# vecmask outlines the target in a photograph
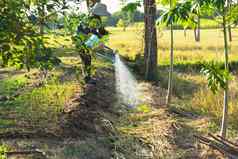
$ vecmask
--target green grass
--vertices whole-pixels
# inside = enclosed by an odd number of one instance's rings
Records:
[[[80,64],[80,60],[77,53],[74,48],[71,40],[69,36],[67,36],[48,34],[50,35],[46,35],[47,46],[53,48],[56,55],[60,57],[63,63],[62,66],[50,71],[49,77],[43,84],[38,86],[41,78],[38,70],[34,69],[27,73],[23,71],[21,72],[12,73],[13,75],[9,76],[9,71],[1,74],[2,78],[0,84],[0,94],[9,97],[10,99],[0,102],[0,107],[1,113],[7,120],[0,120],[0,124],[4,127],[9,127],[20,124],[24,123],[27,127],[28,126],[39,128],[39,127],[44,128],[53,129],[57,127],[59,116],[65,106],[73,96],[75,92],[81,90],[82,77]],[[111,63],[107,62],[103,62],[98,60],[94,60],[92,65],[96,68],[104,67],[108,67],[112,65]],[[12,120],[11,118],[12,114],[16,120],[17,121]],[[4,130],[0,128],[0,132]],[[16,92],[18,95],[15,97]]]
[[[6,152],[9,151],[9,147],[5,145],[0,145],[0,159],[7,159]]]
[[[21,88],[25,86],[28,80],[24,76],[20,75],[21,76],[13,76],[9,78],[2,80],[1,79],[0,86],[0,95],[10,96],[11,95],[16,91]]]
[[[46,123],[50,123],[52,124],[58,120],[58,116],[62,111],[66,103],[73,94],[75,89],[77,88],[76,84],[62,84],[58,83],[60,84],[51,84],[38,88],[33,89],[31,92],[28,92],[16,98],[12,105],[14,105],[17,112],[23,118],[34,125],[37,124],[37,126],[42,125],[40,126],[44,126],[49,125]]]
[[[55,81],[50,81],[46,84],[44,86],[32,88],[22,92],[18,97],[9,100],[1,103],[1,107],[0,108],[3,115],[7,117],[7,116],[13,114],[10,112],[14,112],[16,120],[14,121],[10,118],[11,119],[6,118],[6,120],[1,120],[1,124],[3,127],[14,126],[14,124],[19,124],[23,122],[24,123],[29,126],[38,127],[47,127],[50,129],[57,125],[59,115],[62,111],[64,107],[67,103],[69,99],[73,96],[74,92],[78,89],[78,83],[74,82],[70,82],[62,83]],[[8,80],[7,83],[9,85],[3,85],[6,87],[1,87],[1,93],[7,94],[11,95],[20,88],[23,88],[24,84],[19,82],[19,79],[23,79],[20,77],[16,77],[17,80]],[[22,82],[25,80],[20,80]]]
[[[74,51],[72,49],[72,44],[70,38],[62,36],[56,36],[51,34],[46,36],[47,38],[47,45],[52,48],[54,48],[55,54],[61,57],[64,64],[63,66],[50,71],[49,76],[43,84],[39,84],[41,80],[40,74],[39,70],[34,69],[27,73],[23,71],[21,72],[16,71],[16,73],[9,71],[12,75],[10,77],[8,71],[2,71],[1,75],[2,77],[0,84],[0,95],[3,95],[9,97],[9,99],[5,101],[1,101],[0,104],[1,115],[5,119],[0,121],[1,126],[6,127],[11,127],[15,125],[23,125],[31,127],[40,128],[45,128],[50,130],[56,128],[58,123],[59,115],[69,100],[74,94],[76,90],[80,89],[80,85],[78,80],[75,75],[75,69],[73,66],[72,60]],[[74,58],[73,61],[75,62],[80,62]],[[0,128],[1,132],[6,130]]]

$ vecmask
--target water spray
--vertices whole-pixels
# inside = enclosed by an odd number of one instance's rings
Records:
[[[115,72],[116,86],[117,96],[119,103],[124,105],[132,109],[137,107],[140,103],[139,97],[140,97],[139,91],[138,88],[138,83],[137,81],[127,66],[120,57],[120,56],[117,52],[106,46],[104,47],[108,50],[110,51],[98,52],[96,53],[97,57],[99,57],[107,60],[113,63],[115,68]]]
[[[130,108],[136,108],[136,106],[140,104],[139,97],[140,96],[138,88],[138,83],[137,81],[126,65],[121,59],[118,53],[115,56],[115,61],[114,65],[115,67],[116,81],[117,93],[119,101],[123,104],[128,106]]]

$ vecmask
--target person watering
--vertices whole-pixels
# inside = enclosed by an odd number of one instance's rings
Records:
[[[86,18],[86,22],[81,22],[77,29],[77,33],[76,37],[72,40],[76,41],[76,47],[79,48],[79,53],[82,63],[82,69],[85,83],[95,83],[92,79],[91,77],[92,73],[92,57],[95,56],[95,52],[98,50],[102,50],[105,49],[105,45],[103,44],[102,40],[105,36],[109,34],[109,33],[104,27],[102,23],[101,16],[110,16],[111,14],[107,11],[107,7],[106,5],[99,2],[92,7],[90,11],[90,15]]]

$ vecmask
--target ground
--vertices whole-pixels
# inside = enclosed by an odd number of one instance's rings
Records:
[[[59,67],[51,71],[46,81],[42,83],[40,74],[38,70],[33,70],[29,72],[12,68],[0,70],[0,100],[1,120],[0,135],[2,146],[10,151],[38,150],[43,153],[36,155],[12,155],[11,158],[68,158],[92,159],[123,158],[129,159],[160,158],[164,159],[181,158],[215,158],[222,155],[198,143],[193,135],[200,134],[205,135],[209,132],[217,133],[219,129],[222,101],[222,92],[214,95],[206,88],[206,81],[199,71],[200,63],[206,60],[222,60],[222,38],[219,30],[202,30],[202,43],[194,43],[191,31],[187,31],[187,38],[183,38],[183,31],[175,31],[177,37],[175,55],[175,81],[173,101],[169,108],[164,105],[167,83],[167,77],[169,41],[168,31],[159,32],[159,65],[158,69],[159,81],[152,83],[143,82],[138,74],[138,78],[140,89],[143,94],[144,104],[132,110],[118,103],[115,88],[115,77],[113,65],[105,61],[99,60],[94,60],[96,85],[83,86],[80,68],[80,61],[69,39],[64,37],[49,35],[51,39],[49,46],[53,47],[56,54],[60,56],[63,62]],[[133,60],[137,52],[142,52],[142,31],[136,28],[130,28],[125,32],[119,29],[111,28],[110,46],[118,49],[121,54]],[[237,136],[236,113],[237,81],[234,77],[230,85],[232,89],[230,95],[230,117],[229,138],[233,139]],[[237,31],[235,31],[234,40],[231,45],[230,59],[235,62],[237,58]]]

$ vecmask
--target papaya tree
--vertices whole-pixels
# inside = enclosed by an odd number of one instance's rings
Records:
[[[190,2],[185,3],[183,2],[176,2],[176,0],[169,0],[169,2],[167,0],[163,0],[162,3],[163,4],[169,4],[169,9],[164,8],[165,11],[164,12],[159,18],[157,22],[157,24],[166,24],[166,26],[169,26],[170,30],[170,65],[169,76],[167,94],[166,99],[166,103],[168,106],[171,100],[173,84],[173,73],[174,55],[174,37],[173,24],[180,24],[185,26],[185,27],[189,25],[192,26],[192,24],[196,24],[195,23],[191,17],[192,12],[190,12],[191,4]]]
[[[228,12],[229,6],[229,0],[207,0],[201,1],[203,0],[197,0],[200,4],[200,6],[204,6],[205,5],[211,8],[217,12],[220,16],[222,20],[223,35],[224,45],[224,71],[229,73],[229,57],[228,40],[227,29],[228,27],[227,18],[229,14]],[[220,135],[225,138],[227,133],[226,134],[227,130],[228,108],[228,95],[229,89],[228,82],[229,84],[229,79],[225,79],[225,83],[224,96],[223,111],[223,115],[221,124],[221,128]]]
[[[172,90],[173,85],[172,83],[173,75],[173,71],[174,55],[174,38],[173,23],[175,23],[171,20],[172,18],[173,17],[169,18],[170,20],[164,18],[165,14],[162,15],[164,16],[160,17],[162,18],[160,19],[164,21],[158,21],[158,23],[163,22],[167,23],[166,25],[168,26],[169,24],[170,28],[170,66],[169,75],[168,86],[166,100],[166,105],[170,105],[169,104],[171,100]],[[166,0],[162,1],[163,2],[161,3],[165,5],[169,3],[169,6],[171,10],[176,4],[176,1],[169,0],[170,1]]]
[[[232,33],[231,24],[229,24],[228,27],[228,34],[229,40],[231,43],[232,39]],[[232,0],[228,0],[227,2],[228,10],[229,14],[231,14],[232,4]]]
[[[227,30],[227,18],[226,20],[228,5],[227,7],[228,2],[227,0],[225,1],[217,1],[213,0],[215,4],[215,6],[220,12],[222,16],[223,35],[224,39],[224,48],[225,66],[225,71],[229,72],[229,51],[228,47]],[[222,119],[221,130],[220,135],[225,138],[227,133],[226,134],[227,130],[228,108],[228,95],[229,87],[228,83],[229,81],[230,80],[226,79],[226,86],[224,90],[224,98],[223,115]]]
[[[196,14],[198,10],[199,10],[203,7],[211,8],[212,9],[221,16],[223,30],[224,48],[224,71],[229,73],[229,53],[228,44],[227,25],[228,27],[227,18],[229,17],[228,10],[229,8],[228,3],[229,5],[228,0],[188,0],[182,2],[181,5],[178,5],[174,8],[178,8],[176,9],[173,8],[168,11],[166,15],[171,15],[164,19],[167,19],[174,18],[178,19],[187,17],[190,14],[180,14],[176,13],[179,11],[179,12],[183,11],[186,13],[190,12]],[[225,138],[226,136],[227,127],[228,109],[228,98],[229,86],[228,88],[229,79],[225,79],[225,83],[226,85],[224,91],[224,95],[223,114],[221,126],[221,133],[220,131],[221,136]],[[174,14],[178,16],[170,16]]]

